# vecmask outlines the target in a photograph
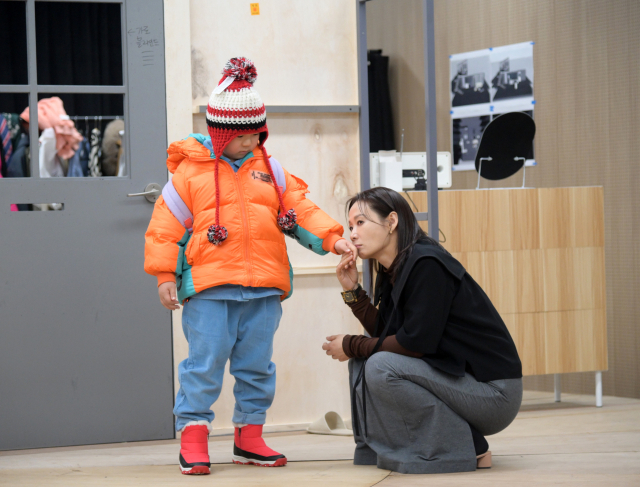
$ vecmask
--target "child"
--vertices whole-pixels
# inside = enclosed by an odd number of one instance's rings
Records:
[[[180,468],[183,474],[208,474],[210,470],[207,439],[214,415],[210,408],[220,395],[225,363],[230,359],[230,372],[235,378],[234,394],[236,402],[233,418],[235,429],[233,463],[283,467],[288,462],[285,456],[267,447],[262,437],[262,426],[275,394],[275,365],[271,361],[274,335],[281,317],[281,301],[291,295],[292,271],[288,261],[283,231],[318,254],[350,252],[354,260],[357,252],[351,243],[342,238],[343,228],[305,197],[307,186],[302,180],[284,171],[276,160],[268,157],[264,144],[268,136],[265,106],[253,86],[257,73],[253,64],[245,58],[234,58],[226,63],[222,78],[210,97],[207,113],[208,137],[196,133],[169,146],[167,165],[173,177],[156,203],[150,224],[145,236],[145,271],[157,277],[160,300],[167,309],[179,309],[178,298],[183,302],[182,324],[189,346],[189,357],[179,365],[180,388],[175,402],[176,430],[181,432]],[[173,208],[176,193],[185,212]],[[174,198],[167,191],[173,189]]]

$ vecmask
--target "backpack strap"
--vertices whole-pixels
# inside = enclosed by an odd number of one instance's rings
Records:
[[[173,184],[172,180],[169,180],[162,190],[162,195],[166,204],[171,212],[185,229],[191,234],[193,230],[193,215],[178,193]]]
[[[281,188],[281,192],[284,193],[286,190],[286,180],[283,168],[281,164],[275,158],[272,157],[268,158],[276,180],[276,184]]]

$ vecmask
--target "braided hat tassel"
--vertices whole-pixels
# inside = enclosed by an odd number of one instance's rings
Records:
[[[219,245],[228,238],[228,233],[227,229],[219,224],[220,220],[219,215],[220,200],[219,175],[219,158],[216,158],[215,174],[216,196],[216,208],[215,225],[210,226],[207,233],[208,240],[215,245]]]
[[[278,186],[273,170],[269,161],[265,147],[262,145],[261,147],[263,158],[269,172],[272,181],[276,190],[280,205],[280,212],[277,218],[278,224],[283,231],[290,231],[296,226],[297,220],[297,214],[293,208],[286,211],[282,193],[280,186]]]

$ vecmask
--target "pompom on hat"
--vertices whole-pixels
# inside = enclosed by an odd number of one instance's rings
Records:
[[[286,211],[281,190],[277,184],[264,144],[269,135],[266,120],[266,110],[263,102],[253,85],[257,78],[257,71],[253,63],[248,58],[238,57],[228,60],[222,72],[223,76],[209,98],[207,110],[207,126],[215,156],[216,212],[216,223],[208,228],[208,240],[218,246],[228,237],[228,230],[220,224],[220,213],[219,204],[220,192],[218,172],[220,159],[226,147],[236,136],[259,133],[259,147],[277,193],[280,205],[280,213],[277,219],[278,223],[283,230],[292,230],[295,226],[297,218],[294,209]]]

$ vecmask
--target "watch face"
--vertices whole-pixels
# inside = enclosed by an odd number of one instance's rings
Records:
[[[345,303],[350,304],[356,302],[357,302],[357,296],[361,288],[360,284],[358,284],[357,288],[354,290],[343,291],[342,294]]]

